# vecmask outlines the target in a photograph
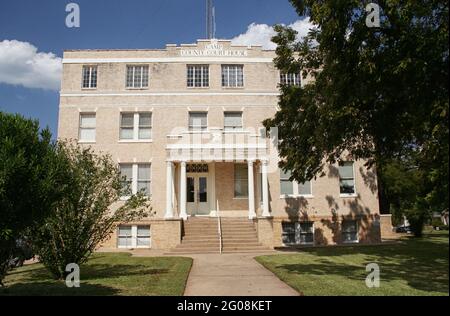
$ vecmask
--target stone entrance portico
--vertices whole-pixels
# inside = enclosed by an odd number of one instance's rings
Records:
[[[257,199],[260,203],[261,217],[270,217],[269,204],[268,171],[268,164],[267,160],[247,160],[231,162],[221,161],[206,162],[202,161],[198,162],[190,161],[167,161],[166,166],[167,187],[166,188],[166,206],[165,219],[181,218],[185,220],[190,216],[201,215],[216,216],[220,215],[226,217],[247,212],[246,216],[250,219],[255,219],[257,216]],[[217,190],[216,186],[224,186],[228,185],[229,180],[233,181],[232,177],[228,179],[227,183],[220,183],[216,176],[217,168],[220,168],[224,163],[233,167],[236,164],[247,164],[248,174],[248,198],[240,198],[241,201],[248,200],[247,204],[243,208],[241,202],[239,208],[230,213],[220,211],[220,198],[216,195]],[[189,173],[187,169],[189,165],[208,165],[207,172],[193,173]]]

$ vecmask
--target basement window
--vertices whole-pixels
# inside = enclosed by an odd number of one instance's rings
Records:
[[[117,242],[118,248],[130,249],[139,248],[151,248],[151,238],[150,225],[120,225],[118,228],[118,234]]]
[[[310,245],[314,244],[314,227],[313,222],[282,222],[282,238],[283,244],[288,246],[291,245]]]

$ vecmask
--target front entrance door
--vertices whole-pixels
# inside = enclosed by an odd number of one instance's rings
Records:
[[[209,205],[208,190],[208,174],[195,174],[193,175],[187,175],[187,210],[188,214],[193,216],[198,215],[209,215],[210,211]]]

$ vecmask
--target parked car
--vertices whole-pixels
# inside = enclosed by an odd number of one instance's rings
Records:
[[[404,225],[395,227],[395,232],[398,233],[408,233],[408,234],[412,233],[411,227],[409,226],[402,226]]]

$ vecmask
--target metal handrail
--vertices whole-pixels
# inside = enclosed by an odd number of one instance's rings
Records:
[[[218,227],[219,245],[219,253],[222,254],[223,244],[222,233],[221,220],[219,208],[219,203],[217,200],[217,209]]]

